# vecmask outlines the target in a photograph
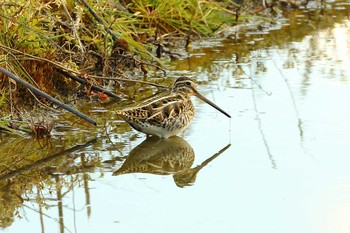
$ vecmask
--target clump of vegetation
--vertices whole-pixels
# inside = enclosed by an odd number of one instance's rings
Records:
[[[159,70],[166,55],[173,58],[177,54],[165,45],[170,41],[175,43],[179,38],[183,42],[180,46],[187,46],[193,38],[197,37],[214,35],[217,30],[229,25],[236,24],[241,7],[232,0],[215,1],[183,0],[122,0],[118,1],[52,0],[10,0],[0,3],[0,66],[8,70],[30,84],[53,96],[59,96],[77,88],[75,82],[58,70],[64,71],[78,76],[86,80],[89,85],[103,85],[103,77],[126,78],[133,74],[146,74],[151,70]],[[32,107],[38,100],[43,105],[50,105],[45,99],[36,96],[25,87],[16,83],[4,75],[0,75],[1,107],[5,110],[10,108],[15,109],[11,114],[20,114],[25,105]],[[0,119],[0,127],[8,129],[9,125]],[[8,111],[2,111],[5,116]]]

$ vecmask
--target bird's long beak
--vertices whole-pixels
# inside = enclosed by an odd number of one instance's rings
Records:
[[[230,118],[231,118],[231,116],[215,104],[206,98],[197,91],[195,91],[195,96],[197,96],[197,97],[213,107],[219,111],[223,114]]]

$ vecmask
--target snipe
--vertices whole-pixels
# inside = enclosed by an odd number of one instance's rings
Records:
[[[116,111],[116,114],[119,115],[135,129],[148,135],[155,135],[161,138],[167,138],[175,135],[181,132],[187,128],[191,122],[194,116],[195,110],[190,98],[193,95],[204,101],[231,119],[231,116],[198,92],[194,81],[187,77],[181,77],[176,80],[170,93],[164,96],[147,100],[134,107]]]

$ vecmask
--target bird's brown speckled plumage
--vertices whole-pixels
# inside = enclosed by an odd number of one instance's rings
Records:
[[[162,138],[167,138],[175,135],[181,132],[188,127],[192,120],[193,119],[195,110],[190,98],[191,94],[197,96],[229,117],[229,115],[208,100],[201,96],[196,89],[196,84],[190,78],[184,77],[180,77],[175,82],[172,91],[167,95],[142,102],[138,106],[121,110],[117,110],[115,114],[119,115],[135,129],[149,135],[155,135]]]

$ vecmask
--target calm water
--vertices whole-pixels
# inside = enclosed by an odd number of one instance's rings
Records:
[[[293,11],[286,16],[289,20],[277,24],[270,30],[262,25],[262,30],[246,30],[225,40],[207,40],[194,43],[189,52],[189,57],[173,64],[174,74],[185,73],[199,81],[199,90],[233,116],[231,120],[199,100],[194,99],[197,112],[194,122],[183,134],[165,141],[145,141],[145,136],[133,130],[110,112],[119,103],[87,106],[91,116],[100,122],[97,130],[74,122],[70,114],[63,114],[50,140],[39,140],[12,138],[2,134],[0,154],[1,172],[4,176],[0,177],[0,222],[3,232],[72,232],[113,232],[134,233],[143,232],[162,233],[220,232],[269,233],[273,232],[294,233],[350,233],[350,145],[350,109],[348,103],[350,96],[350,22],[349,18],[350,6],[349,2],[328,3],[326,8]],[[155,89],[145,89],[143,95],[148,95]],[[13,168],[11,173],[6,166]]]

